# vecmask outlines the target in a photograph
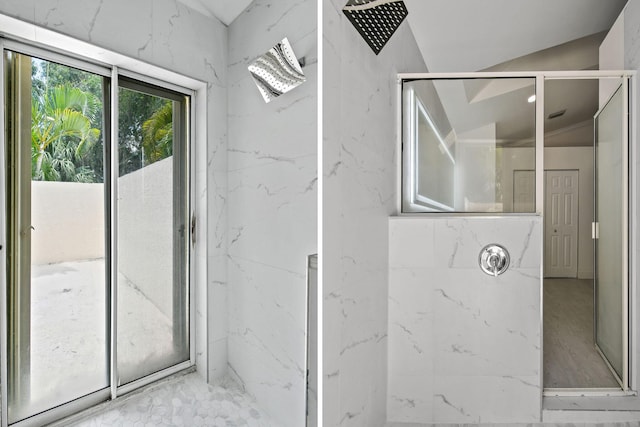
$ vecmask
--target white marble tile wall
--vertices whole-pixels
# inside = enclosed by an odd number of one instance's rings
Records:
[[[305,358],[306,256],[317,252],[317,25],[315,0],[255,0],[229,27],[228,177],[227,222],[229,314],[229,366],[236,378],[278,424],[284,427],[298,427],[305,423]],[[307,60],[303,71],[308,80],[302,85],[267,104],[263,100],[247,69],[250,63],[284,38],[288,38],[296,55]]]
[[[606,422],[597,422],[589,419],[587,422],[563,422],[561,421],[557,422],[523,423],[491,423],[471,424],[475,427],[560,427],[637,427],[637,421],[622,421],[618,422],[614,421]],[[417,423],[388,423],[386,427],[470,427],[470,424],[446,423],[427,424]]]
[[[196,280],[204,286],[198,286],[196,297],[197,331],[197,362],[199,371],[212,379],[221,377],[226,371],[226,306],[225,273],[226,261],[223,242],[225,237],[226,159],[226,128],[227,28],[217,20],[197,13],[173,0],[139,0],[134,2],[123,0],[90,0],[79,2],[52,0],[8,0],[0,2],[0,12],[53,30],[113,51],[207,82],[207,146],[196,146],[196,214],[199,219],[197,241],[198,242]]]
[[[640,71],[640,0],[629,0],[623,12],[624,16],[624,68],[630,70],[636,70]],[[635,339],[631,340],[632,351],[636,352],[636,357],[632,359],[631,371],[635,378],[635,384],[640,384],[640,375],[638,362],[640,350],[640,346],[635,343],[640,343],[640,328],[637,324],[635,327]],[[630,146],[637,146],[638,142],[638,134],[637,130],[640,123],[640,109],[635,108],[635,117],[631,117],[635,121],[636,131],[636,141],[631,142]],[[640,97],[640,87],[636,84],[631,84],[631,97],[637,101]],[[640,233],[635,232],[630,238],[631,244],[638,248],[640,247]],[[640,293],[635,292],[634,308],[636,312],[640,309]],[[634,166],[636,171],[640,170],[640,158],[636,151],[635,158],[633,156],[631,160],[636,162]],[[631,265],[632,276],[631,280],[637,283],[638,277],[638,269]],[[640,174],[635,173],[635,181],[636,195],[638,187],[640,189]],[[638,221],[638,213],[636,213],[636,221]],[[632,259],[638,258],[632,255]]]
[[[394,217],[389,219],[389,298],[388,319],[389,325],[388,418],[389,422],[436,423],[493,423],[538,422],[541,415],[541,316],[540,297],[541,217],[464,218],[422,217]],[[511,264],[508,270],[497,278],[483,273],[478,266],[479,251],[489,243],[501,243],[511,254]]]
[[[387,312],[388,239],[387,230],[388,216],[394,212],[396,191],[395,182],[397,72],[426,72],[414,38],[405,21],[379,55],[375,55],[342,12],[345,1],[323,1],[323,195],[323,246],[321,250],[324,293],[323,310],[324,398],[323,420],[325,426],[383,426],[386,420]]]

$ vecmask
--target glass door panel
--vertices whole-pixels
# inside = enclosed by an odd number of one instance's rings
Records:
[[[608,102],[597,114],[595,120],[596,131],[595,152],[595,186],[596,192],[595,219],[596,223],[595,258],[595,312],[596,320],[595,333],[597,346],[616,374],[622,384],[626,376],[625,343],[626,326],[625,291],[627,284],[625,260],[627,256],[625,234],[627,229],[626,220],[626,195],[625,190],[626,162],[625,112],[626,95],[621,85]]]
[[[7,229],[8,397],[8,421],[13,423],[105,388],[109,386],[108,337],[108,290],[106,282],[104,152],[104,94],[108,92],[108,83],[99,75],[6,50],[4,57],[6,89],[5,145],[7,180]]]
[[[187,254],[189,233],[188,214],[186,135],[186,97],[163,89],[122,78],[119,82],[119,141],[118,145],[119,175],[117,183],[118,201],[117,219],[118,227],[117,284],[117,349],[118,385],[125,384],[189,359]]]

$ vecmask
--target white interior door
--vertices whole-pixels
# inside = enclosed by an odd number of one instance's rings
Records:
[[[578,170],[547,170],[545,174],[545,251],[544,264],[545,277],[554,277],[577,278],[578,230]]]

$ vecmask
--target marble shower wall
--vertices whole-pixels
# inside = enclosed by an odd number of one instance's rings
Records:
[[[389,329],[388,418],[389,422],[436,423],[539,423],[541,414],[541,339],[540,274],[542,222],[541,217],[423,217],[394,217],[389,220],[389,292],[388,325]],[[511,254],[511,264],[508,270],[497,278],[483,273],[478,266],[479,251],[489,243],[500,243]]]
[[[640,0],[629,0],[623,11],[624,17],[624,68],[628,70],[636,70],[640,73]],[[640,347],[632,344],[640,342],[640,327],[635,326],[635,339],[631,339],[632,345],[632,351],[636,351],[637,358],[640,351]],[[640,87],[636,84],[632,84],[630,96],[636,100],[640,99]],[[632,366],[631,371],[634,376],[632,383],[640,384],[640,370]],[[630,237],[630,242],[635,243],[635,247],[640,247],[640,233],[635,232]],[[630,118],[635,121],[637,127],[640,122],[640,109],[634,107],[635,117]],[[640,309],[640,293],[635,292],[634,310]],[[636,171],[640,170],[640,157],[636,153],[635,158],[635,164],[632,165]],[[640,187],[640,174],[636,173],[636,180],[633,184],[636,190]],[[630,141],[630,146],[634,147],[638,147],[638,137],[639,133],[635,131],[636,141]],[[637,268],[636,269],[633,263],[631,269],[634,275],[632,279],[637,281],[638,277]],[[636,211],[636,222],[640,219]]]
[[[426,68],[408,24],[404,22],[377,57],[342,12],[345,0],[323,0],[323,213],[323,229],[320,267],[323,272],[323,314],[324,426],[354,426],[371,427],[384,426],[386,419],[387,335],[388,217],[395,212],[396,184],[397,72],[425,72]]]
[[[235,377],[281,427],[298,427],[305,423],[305,386],[306,278],[307,256],[317,252],[317,9],[316,0],[256,0],[229,26],[228,179],[228,260],[229,332],[228,341],[229,369]],[[302,69],[308,80],[301,86],[265,104],[246,67],[255,59],[284,38],[288,38],[298,58],[305,57],[307,63]]]
[[[200,320],[196,323],[207,327],[197,329],[197,363],[200,374],[212,380],[226,373],[226,288],[226,259],[223,242],[225,238],[226,158],[227,90],[227,28],[216,19],[199,14],[173,0],[92,0],[68,2],[56,0],[3,0],[0,4],[0,13],[59,32],[121,54],[203,81],[207,83],[207,146],[197,146],[195,156],[197,165],[195,209],[199,221],[196,236],[198,244],[196,278],[203,286],[198,287],[196,298],[196,314]],[[209,344],[209,360],[205,360],[208,345]]]

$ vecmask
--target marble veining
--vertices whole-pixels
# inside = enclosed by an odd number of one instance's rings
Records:
[[[195,426],[228,427],[232,426],[265,427],[277,426],[269,416],[257,406],[255,400],[242,391],[233,381],[226,380],[219,385],[208,385],[195,372],[160,382],[141,393],[136,393],[121,400],[105,404],[103,408],[93,411],[84,418],[73,422],[63,421],[57,425],[78,427],[135,426]]]
[[[387,304],[388,249],[387,225],[388,217],[395,209],[396,104],[396,73],[403,71],[427,71],[409,27],[402,24],[387,46],[377,57],[342,13],[343,1],[323,1],[323,171],[323,227],[324,341],[324,422],[326,426],[383,426],[386,419],[386,375],[387,353],[392,327],[402,331],[403,322],[388,327],[386,320]],[[398,396],[403,404],[410,405],[404,396]]]
[[[229,64],[228,137],[226,173],[228,190],[226,202],[227,217],[225,238],[228,300],[228,361],[234,375],[248,393],[256,398],[278,424],[284,427],[304,426],[305,413],[306,343],[306,285],[307,255],[318,252],[316,243],[317,205],[317,147],[316,128],[317,88],[316,3],[312,0],[255,0],[229,27]],[[303,69],[306,82],[266,104],[257,90],[247,67],[259,56],[286,37],[296,55],[308,59]]]
[[[541,381],[540,376],[540,254],[533,250],[540,243],[541,221],[537,217],[495,219],[487,218],[398,217],[389,219],[389,306],[388,393],[387,408],[389,421],[423,423],[537,422],[540,418]],[[478,265],[478,253],[487,243],[500,243],[518,257],[504,274],[495,277],[484,274]]]

